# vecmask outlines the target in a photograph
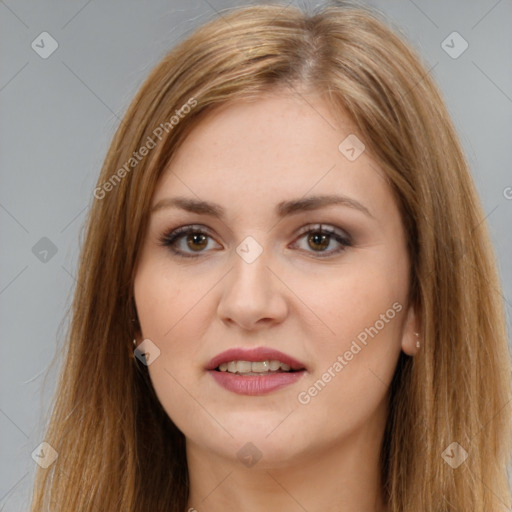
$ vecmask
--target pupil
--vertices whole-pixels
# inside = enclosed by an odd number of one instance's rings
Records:
[[[193,250],[199,248],[200,249],[204,248],[205,244],[206,236],[202,234],[194,234],[189,236],[188,241],[188,246]],[[195,242],[201,243],[201,241],[203,242],[201,246],[195,245],[193,245],[197,243]]]
[[[313,245],[314,244],[318,246],[321,246],[322,250],[328,246],[329,239],[328,241],[329,235],[321,234],[322,233],[318,233],[310,236],[310,241],[313,241]],[[317,241],[320,240],[322,241]]]

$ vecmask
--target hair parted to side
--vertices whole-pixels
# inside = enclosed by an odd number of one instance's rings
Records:
[[[302,90],[322,93],[336,112],[349,114],[368,152],[385,172],[398,200],[408,238],[411,261],[411,301],[417,305],[421,326],[422,349],[416,357],[401,354],[390,391],[390,407],[381,457],[385,499],[391,512],[485,512],[510,509],[512,502],[506,471],[511,451],[511,368],[499,278],[482,211],[458,137],[437,88],[417,54],[380,13],[360,5],[347,3],[324,6],[309,14],[297,8],[272,5],[237,8],[204,25],[168,53],[144,82],[119,126],[104,163],[98,184],[107,182],[153,134],[156,127],[168,121],[175,111],[192,98],[198,103],[158,140],[156,146],[101,199],[95,198],[89,212],[62,366],[45,440],[58,452],[58,459],[47,469],[38,468],[31,510],[35,512],[160,511],[184,512],[188,495],[188,475],[183,436],[168,417],[154,393],[146,367],[134,359],[132,341],[138,327],[133,318],[133,276],[148,220],[149,207],[157,180],[188,133],[214,108],[240,98],[255,99],[279,87],[297,95]],[[440,456],[453,441],[459,443],[470,456],[455,470]]]

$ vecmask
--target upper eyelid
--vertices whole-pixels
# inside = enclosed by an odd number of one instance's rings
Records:
[[[300,228],[296,236],[301,236],[311,231],[331,231],[335,234],[337,234],[351,240],[351,235],[346,230],[329,223],[319,222],[315,223],[309,223]],[[202,224],[190,224],[188,225],[184,225],[168,230],[164,230],[162,237],[168,237],[174,234],[179,235],[183,235],[190,231],[203,232],[212,238],[216,239],[211,229]]]
[[[300,229],[298,234],[301,235],[305,234],[311,231],[326,231],[333,232],[330,234],[338,234],[342,236],[344,235],[347,239],[351,239],[351,237],[347,231],[343,229],[328,223],[309,223]]]

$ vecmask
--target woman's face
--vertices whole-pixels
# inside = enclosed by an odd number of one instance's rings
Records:
[[[356,131],[346,118],[336,121],[329,106],[316,96],[276,93],[255,102],[235,102],[208,116],[185,140],[158,184],[152,201],[153,211],[136,270],[134,292],[144,349],[151,353],[148,366],[150,378],[162,406],[187,439],[187,447],[245,464],[252,458],[268,468],[334,449],[364,434],[370,439],[379,439],[387,412],[386,396],[401,349],[412,356],[416,349],[414,312],[407,303],[409,267],[404,231],[396,202],[383,173],[354,138]],[[188,226],[190,232],[175,232]]]

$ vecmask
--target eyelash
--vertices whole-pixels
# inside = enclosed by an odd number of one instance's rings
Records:
[[[206,230],[200,226],[188,225],[190,226],[184,226],[163,234],[159,241],[161,245],[169,248],[176,257],[191,259],[199,257],[205,251],[201,251],[196,254],[188,254],[176,248],[176,244],[179,239],[186,235],[195,234],[200,234],[212,238]],[[316,257],[321,258],[328,258],[343,251],[352,246],[352,242],[350,236],[343,236],[334,228],[322,228],[322,224],[308,225],[303,228],[299,234],[299,238],[305,235],[312,234],[317,234],[326,235],[332,238],[342,246],[334,251],[329,251],[327,256],[319,255],[326,251],[311,251],[318,254]]]

